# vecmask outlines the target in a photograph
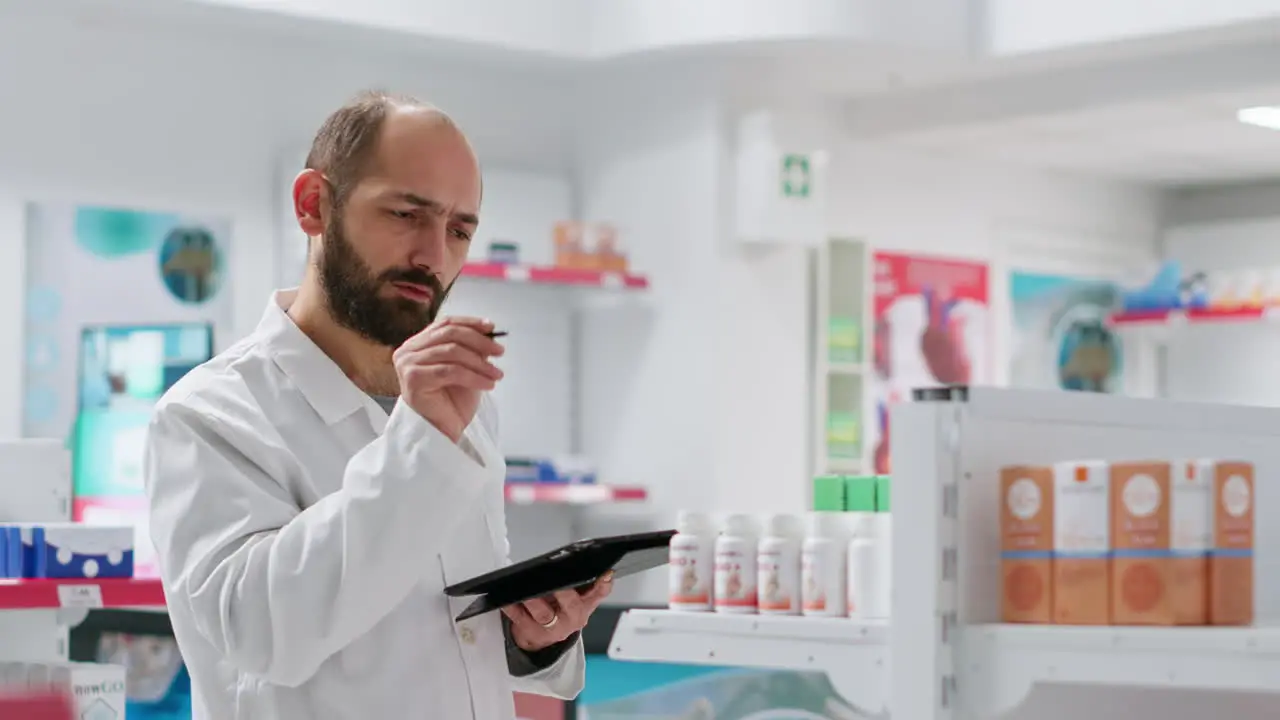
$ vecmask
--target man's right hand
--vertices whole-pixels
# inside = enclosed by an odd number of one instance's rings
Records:
[[[493,389],[504,373],[491,363],[491,358],[504,354],[504,347],[486,334],[495,329],[490,321],[475,318],[450,317],[440,319],[407,341],[393,353],[393,359],[399,380],[402,400],[456,443],[477,412],[482,392]]]

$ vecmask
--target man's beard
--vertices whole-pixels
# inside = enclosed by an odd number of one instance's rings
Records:
[[[327,223],[317,264],[319,279],[334,318],[339,324],[378,344],[394,348],[399,346],[432,323],[452,286],[444,288],[436,277],[421,268],[393,268],[376,275],[351,244],[342,229],[343,221],[341,212],[335,211]],[[380,294],[383,288],[394,282],[405,282],[429,288],[432,294],[431,302],[425,304],[402,297],[385,298]]]

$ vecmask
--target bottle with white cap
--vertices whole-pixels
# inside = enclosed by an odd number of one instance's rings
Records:
[[[806,519],[806,535],[802,547],[802,613],[807,616],[843,617],[846,613],[846,583],[847,523],[842,512],[810,512]]]
[[[712,588],[716,535],[714,525],[710,517],[702,512],[680,511],[677,521],[677,534],[672,537],[669,548],[669,609],[678,611],[709,612],[713,609]]]
[[[768,519],[765,536],[759,542],[757,553],[758,610],[760,614],[781,615],[799,615],[801,607],[801,577],[800,556],[805,526],[797,516],[788,514],[773,514]]]
[[[759,525],[757,519],[749,514],[732,514],[726,517],[721,534],[716,540],[714,602],[716,613],[755,613],[757,609],[757,552]]]

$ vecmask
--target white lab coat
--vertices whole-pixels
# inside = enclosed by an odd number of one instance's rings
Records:
[[[173,627],[192,678],[196,720],[368,720],[373,719],[512,720],[512,688],[570,699],[582,688],[585,664],[580,643],[547,668],[519,679],[509,676],[503,630],[497,612],[456,624],[452,619],[469,601],[445,598],[442,587],[508,563],[503,486],[505,465],[496,445],[496,416],[487,397],[461,444],[455,444],[402,402],[389,416],[304,335],[285,313],[293,293],[275,293],[256,332],[178,382],[159,403],[149,430],[145,463],[151,534],[157,550]]]

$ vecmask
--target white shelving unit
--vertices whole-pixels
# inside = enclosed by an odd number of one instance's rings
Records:
[[[870,250],[865,242],[848,239],[829,239],[816,253],[813,307],[815,321],[813,351],[813,373],[814,451],[813,475],[869,473],[869,448],[866,443],[869,400],[870,345],[867,330],[872,321],[868,287],[870,280]]]
[[[1263,520],[1280,490],[1266,480],[1280,471],[1280,410],[1187,403],[1092,394],[975,388],[957,388],[917,392],[914,401],[893,408],[894,435],[893,616],[890,628],[869,629],[851,620],[678,615],[662,611],[632,611],[620,622],[609,654],[616,659],[822,670],[849,702],[873,713],[878,692],[892,717],[914,720],[989,720],[1015,714],[1034,689],[1043,685],[1066,686],[1070,692],[1089,693],[1091,688],[1167,689],[1280,694],[1280,627],[1075,627],[1000,624],[999,467],[1097,457],[1105,460],[1198,457],[1241,458],[1255,463],[1256,485],[1255,613],[1259,619],[1280,616],[1280,526]],[[1050,720],[1073,717],[1065,708]]]
[[[825,672],[837,691],[854,707],[868,714],[878,714],[886,710],[888,632],[885,624],[864,624],[840,618],[807,618],[634,610],[623,614],[615,631],[609,652],[611,657],[640,661],[817,671]]]

